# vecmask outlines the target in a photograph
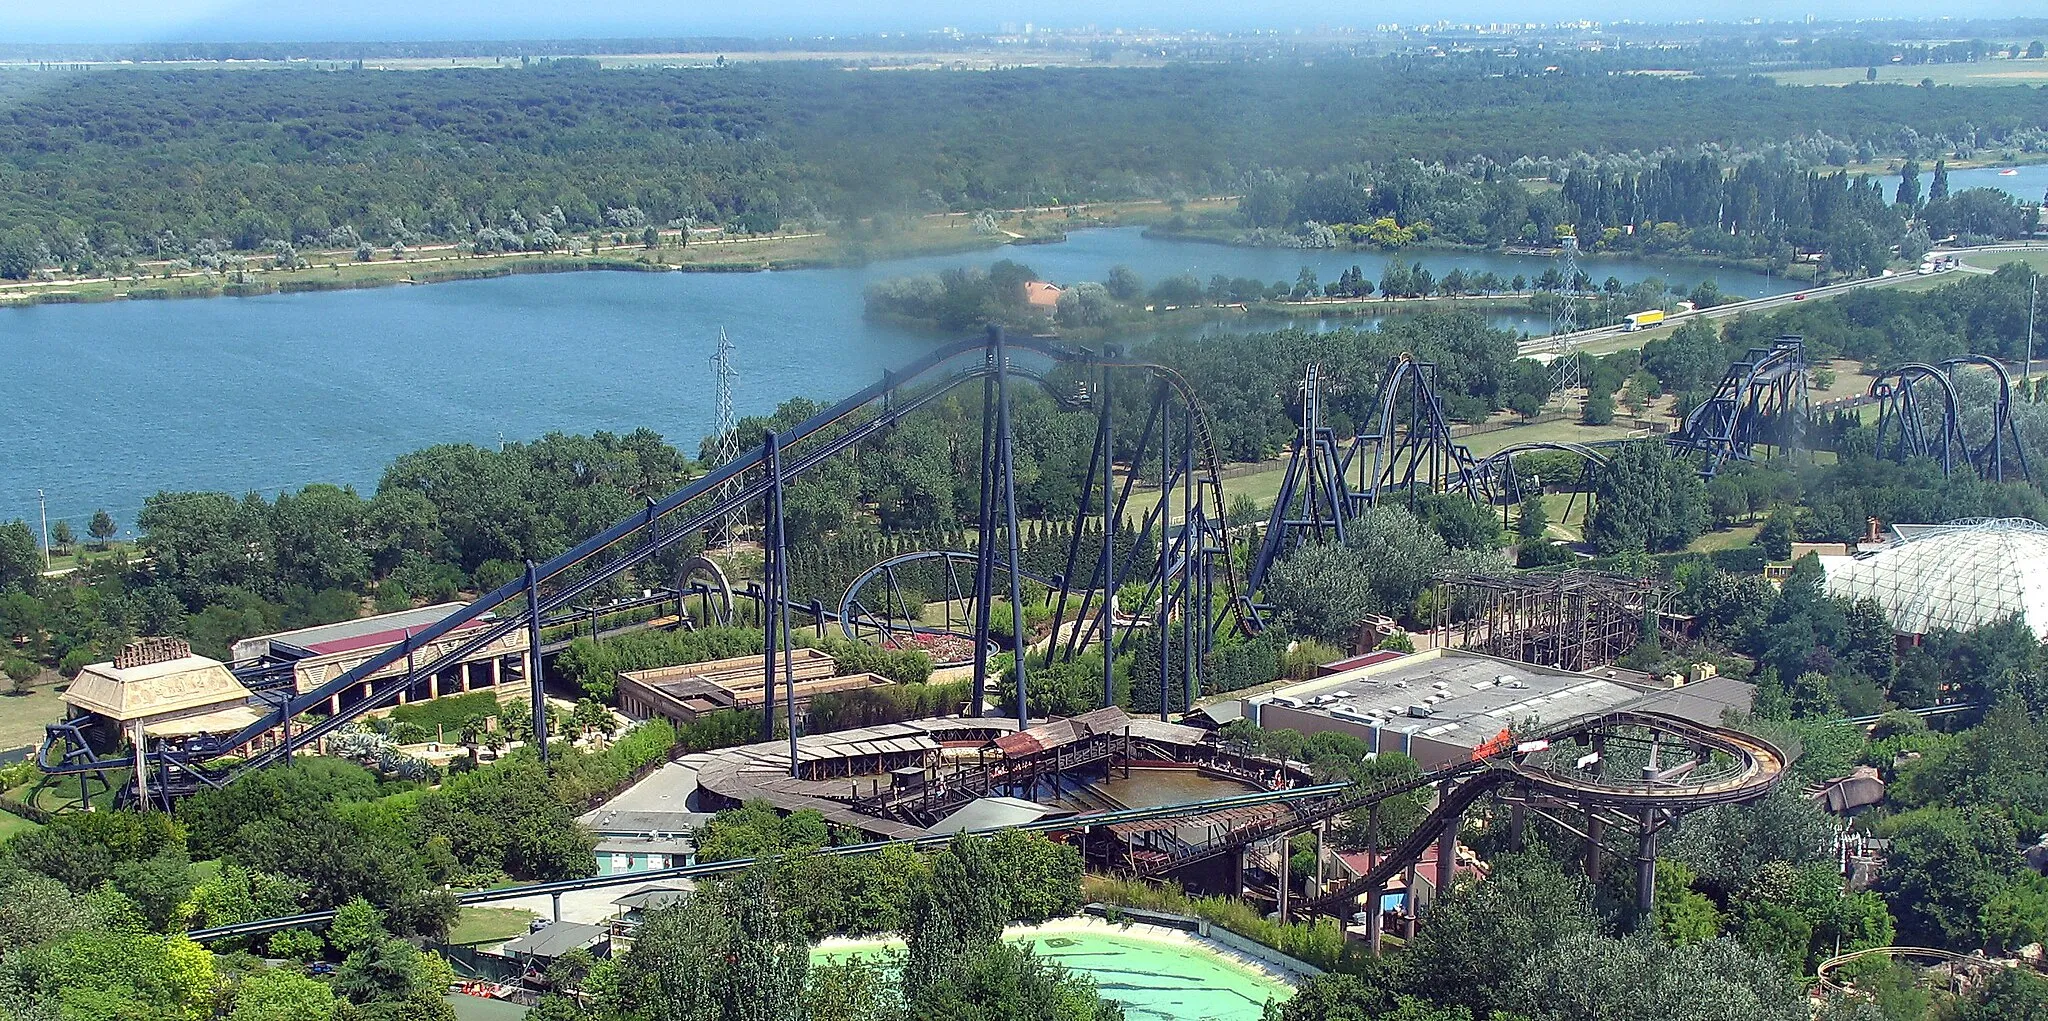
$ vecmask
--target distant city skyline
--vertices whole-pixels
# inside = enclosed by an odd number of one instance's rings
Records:
[[[1772,0],[1681,0],[1649,9],[1623,0],[1399,0],[1373,5],[1338,6],[1299,0],[1244,4],[1188,4],[1152,0],[968,3],[961,0],[904,0],[875,8],[801,0],[766,0],[744,5],[688,0],[613,0],[603,3],[564,3],[559,0],[361,0],[346,4],[236,0],[75,0],[62,4],[0,0],[9,12],[0,22],[0,40],[15,42],[285,41],[861,34],[954,27],[967,32],[992,32],[1005,23],[1059,29],[1087,26],[1189,30],[1301,29],[1451,22],[1538,22],[1645,20],[1821,19],[1926,18],[1932,8],[1912,0],[1813,0],[1798,5]],[[1939,8],[1952,19],[2020,17],[2044,13],[2036,0],[1968,0]]]

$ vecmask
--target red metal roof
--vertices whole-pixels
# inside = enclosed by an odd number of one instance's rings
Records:
[[[327,654],[373,648],[380,648],[400,643],[412,632],[416,632],[424,628],[397,628],[311,644],[306,648],[317,654]],[[454,629],[443,636],[464,634],[486,626],[486,622],[479,621]]]

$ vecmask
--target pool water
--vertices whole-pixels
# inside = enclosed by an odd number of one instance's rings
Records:
[[[1283,1001],[1293,993],[1288,984],[1250,970],[1218,954],[1193,945],[1094,932],[1048,932],[1029,938],[1035,953],[1095,979],[1103,997],[1123,1002],[1127,1018],[1166,1021],[1260,1021],[1267,1000]],[[850,956],[870,957],[901,948],[899,942],[814,951],[813,961],[841,961]]]
[[[1129,769],[1128,774],[1112,769],[1106,779],[1092,783],[1092,788],[1126,807],[1140,808],[1179,804],[1243,794],[1256,790],[1250,784],[1208,776],[1194,769],[1140,768]]]

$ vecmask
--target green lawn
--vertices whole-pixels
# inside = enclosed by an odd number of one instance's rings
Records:
[[[2037,272],[2048,272],[2048,251],[2000,251],[1982,253],[1968,257],[1963,261],[1970,266],[1994,270],[2009,263],[2017,262],[2028,266]]]
[[[1699,552],[1710,552],[1753,544],[1756,536],[1762,527],[1762,522],[1720,530],[1710,531],[1693,540],[1688,549]]]
[[[70,548],[68,552],[53,553],[50,560],[50,570],[63,570],[75,568],[90,563],[111,559],[118,551],[132,559],[136,556],[132,543],[121,541],[110,542],[107,550],[94,549],[82,544]]]
[[[470,906],[462,908],[457,922],[450,934],[448,942],[453,945],[470,946],[501,942],[528,932],[531,920],[538,916],[522,909],[481,907]]]
[[[9,839],[18,834],[39,828],[37,824],[19,816],[4,812],[0,812],[0,844],[4,844]]]
[[[35,688],[27,695],[0,694],[0,749],[10,749],[28,745],[39,745],[44,735],[44,725],[62,719],[64,709],[55,684],[47,684]],[[45,679],[55,676],[45,673]]]
[[[1634,428],[1625,419],[1626,412],[1618,410],[1616,420],[1605,426],[1592,426],[1580,424],[1575,417],[1508,428],[1466,437],[1463,441],[1476,457],[1484,457],[1513,445],[1534,442],[1567,442],[1590,443],[1627,438]]]
[[[1634,428],[1624,419],[1605,426],[1586,426],[1570,418],[1502,429],[1466,437],[1462,440],[1476,457],[1483,458],[1511,445],[1532,442],[1569,442],[1592,443],[1626,438]],[[1286,471],[1286,458],[1263,463],[1250,471],[1239,465],[1232,465],[1222,483],[1226,501],[1233,501],[1241,495],[1250,497],[1260,508],[1269,508],[1277,497]],[[1141,518],[1142,511],[1128,515],[1135,522]],[[1133,508],[1140,506],[1134,491]]]
[[[1582,493],[1553,493],[1543,496],[1544,507],[1549,520],[1546,533],[1550,538],[1576,542],[1583,541],[1585,521],[1590,507],[1589,495]]]

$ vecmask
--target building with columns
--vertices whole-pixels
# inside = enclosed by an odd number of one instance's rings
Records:
[[[86,665],[61,695],[73,718],[94,717],[112,726],[113,742],[125,740],[132,749],[138,801],[147,803],[151,784],[149,753],[151,742],[203,734],[235,733],[258,719],[258,712],[249,706],[250,693],[220,661],[193,654],[184,638],[144,638],[127,646],[109,662]]]
[[[245,639],[234,646],[234,659],[239,662],[267,656],[281,660],[292,660],[296,690],[301,693],[315,689],[407,639],[412,634],[462,609],[464,604],[451,602]],[[524,698],[528,644],[526,629],[515,629],[399,694],[396,705],[478,690],[495,690]],[[424,666],[452,650],[495,621],[486,615],[414,651],[413,663]],[[407,661],[400,660],[329,700],[328,714],[336,714],[368,695],[371,683],[407,673]]]

